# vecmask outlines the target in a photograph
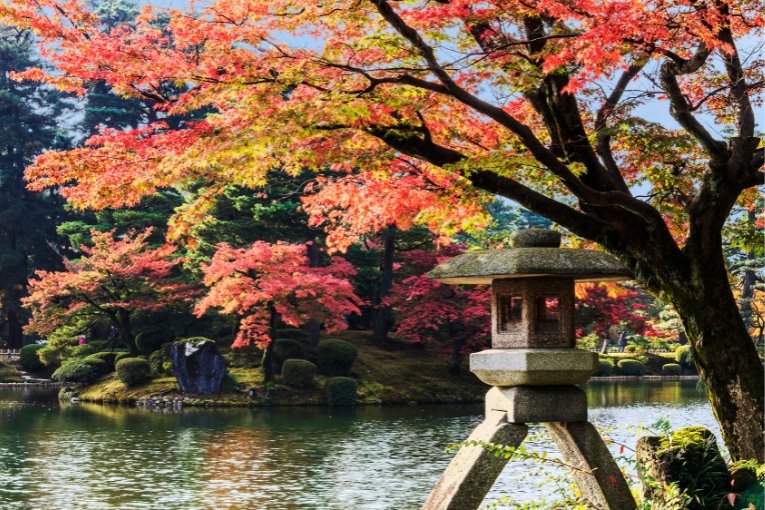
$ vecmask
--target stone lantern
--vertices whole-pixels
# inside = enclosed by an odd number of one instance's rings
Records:
[[[492,386],[486,397],[486,418],[472,433],[468,441],[518,446],[526,437],[528,423],[541,423],[548,429],[567,462],[580,467],[573,474],[582,492],[596,507],[617,510],[629,510],[637,506],[623,477],[598,432],[587,420],[587,402],[585,392],[575,385],[585,383],[598,367],[598,354],[575,349],[574,306],[575,302],[574,287],[576,282],[631,279],[629,271],[610,255],[592,250],[560,248],[560,234],[552,230],[528,229],[515,231],[511,236],[511,248],[497,251],[466,253],[444,262],[429,273],[429,277],[446,283],[461,284],[490,284],[492,288],[491,349],[472,354],[470,358],[470,370],[482,381]],[[478,445],[462,447],[440,479],[423,508],[429,510],[471,510],[478,508],[508,459],[497,458]]]

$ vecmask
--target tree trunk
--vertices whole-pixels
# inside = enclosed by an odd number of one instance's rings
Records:
[[[135,341],[135,337],[131,329],[130,320],[130,312],[126,310],[118,310],[112,318],[112,322],[116,328],[122,341],[126,346],[131,355],[136,356],[140,354]]]
[[[721,244],[711,240],[702,246],[698,243],[687,246],[685,256],[675,257],[647,252],[633,270],[642,284],[672,303],[681,318],[694,361],[706,386],[713,411],[720,425],[723,438],[733,459],[754,459],[765,462],[765,438],[763,431],[765,392],[763,385],[765,370],[743,321],[730,286]],[[653,268],[650,272],[640,272],[647,267]]]
[[[765,396],[763,385],[765,374],[757,352],[740,315],[734,298],[727,283],[727,274],[722,285],[717,285],[717,293],[707,286],[700,286],[697,294],[700,298],[694,303],[677,303],[691,347],[693,357],[701,377],[705,381],[713,411],[720,425],[723,437],[732,457],[736,459],[756,459],[760,462],[765,461],[765,439],[763,435],[763,400]]]
[[[310,345],[317,346],[320,339],[321,323],[315,319],[310,319],[306,325],[306,328],[308,332]],[[309,267],[320,267],[320,254],[317,242],[315,240],[310,244],[308,246]]]
[[[8,348],[17,349],[22,347],[23,343],[23,334],[22,325],[15,311],[9,309],[7,313],[7,318],[6,318],[8,329],[7,346]]]
[[[261,368],[264,376],[264,386],[274,380],[274,371],[273,350],[275,342],[274,341],[278,325],[278,315],[274,306],[273,303],[269,303],[269,335],[271,339],[265,349],[264,349]]]
[[[380,268],[382,275],[378,290],[375,294],[373,302],[372,316],[373,336],[373,342],[378,345],[383,345],[388,342],[388,335],[393,324],[392,306],[383,305],[384,301],[388,296],[392,287],[393,279],[393,266],[395,250],[395,227],[389,227],[385,230],[384,237],[384,250]]]

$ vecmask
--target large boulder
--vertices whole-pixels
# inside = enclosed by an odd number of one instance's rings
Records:
[[[227,371],[225,360],[217,351],[214,340],[199,337],[182,340],[172,343],[171,354],[172,369],[182,393],[186,394],[205,395],[218,394]]]
[[[674,484],[689,497],[686,508],[690,510],[699,510],[729,508],[725,501],[731,487],[730,483],[731,477],[727,466],[717,446],[716,440],[712,432],[702,427],[694,426],[677,430],[666,436],[655,436],[643,437],[638,440],[636,448],[636,458],[639,468],[644,472],[641,477],[644,500],[649,500],[661,497],[661,493],[667,485]]]

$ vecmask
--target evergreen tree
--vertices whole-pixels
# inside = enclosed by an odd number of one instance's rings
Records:
[[[55,226],[63,214],[62,200],[53,192],[35,193],[26,190],[23,176],[25,168],[36,155],[47,149],[60,149],[68,146],[68,137],[57,125],[72,106],[61,94],[37,83],[13,81],[11,73],[41,65],[33,51],[33,37],[31,32],[0,26],[0,234],[0,304],[2,311],[0,318],[0,341],[13,349],[23,344],[22,327],[24,320],[19,299],[24,295],[28,278],[35,269],[53,269],[61,262],[56,250],[56,237]]]

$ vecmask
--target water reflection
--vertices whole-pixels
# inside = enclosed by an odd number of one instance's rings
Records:
[[[233,509],[250,508],[270,510],[351,509],[417,509],[450,459],[444,446],[463,439],[480,420],[481,406],[431,406],[345,409],[303,408],[211,410],[154,411],[87,404],[61,407],[47,395],[3,390],[0,399],[0,509],[112,509]],[[698,423],[715,426],[702,390],[693,382],[592,383],[588,389],[592,418],[603,425],[617,427],[613,433],[624,442],[634,443],[636,432],[625,427],[665,416],[677,426]],[[535,482],[525,474],[532,467],[514,461],[503,473],[490,498],[510,492],[523,499],[536,493]],[[531,446],[550,450],[550,444],[541,439]]]

